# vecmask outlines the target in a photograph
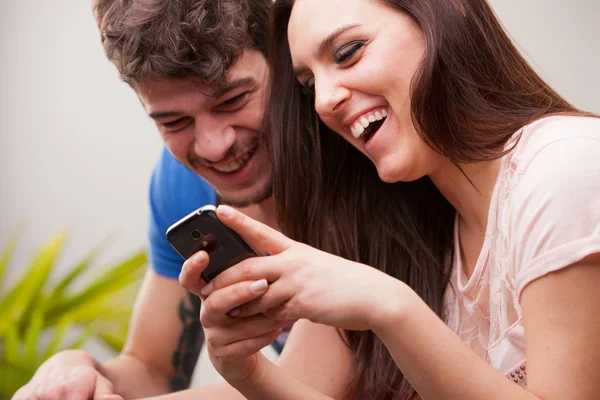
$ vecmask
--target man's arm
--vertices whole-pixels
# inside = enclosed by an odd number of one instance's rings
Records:
[[[13,398],[19,400],[45,399],[56,400],[68,398],[74,400],[100,399],[102,395],[113,393],[119,394],[128,399],[163,394],[186,388],[189,384],[196,361],[203,343],[203,333],[199,321],[199,300],[182,288],[177,280],[161,276],[152,270],[148,270],[138,296],[132,317],[127,341],[121,354],[106,363],[101,365],[88,354],[83,351],[65,351],[57,354],[43,364],[29,383],[18,391]]]
[[[182,288],[177,280],[161,276],[149,269],[141,287],[131,321],[128,338],[121,354],[100,367],[100,372],[112,382],[116,392],[127,398],[134,398],[162,394],[187,388],[190,382],[194,367],[204,341],[203,334],[198,318],[200,306],[199,299]]]

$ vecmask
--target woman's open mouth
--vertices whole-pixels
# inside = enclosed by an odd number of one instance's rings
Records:
[[[383,124],[388,114],[388,112],[386,108],[373,110],[361,116],[349,127],[352,134],[356,139],[362,139],[365,143],[370,140]]]

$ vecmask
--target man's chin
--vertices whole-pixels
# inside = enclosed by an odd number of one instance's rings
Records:
[[[266,200],[272,196],[272,186],[271,185],[261,190],[249,195],[244,196],[240,196],[239,193],[224,193],[218,192],[218,202],[221,204],[226,204],[236,208],[244,208],[252,205],[261,203]]]

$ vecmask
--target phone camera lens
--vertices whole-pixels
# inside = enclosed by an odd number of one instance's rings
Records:
[[[189,232],[190,236],[190,237],[195,240],[200,240],[203,236],[201,232],[199,230],[195,229]]]

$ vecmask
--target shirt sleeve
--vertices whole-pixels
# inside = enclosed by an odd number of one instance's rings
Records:
[[[583,136],[572,136],[552,141],[542,146],[519,173],[520,178],[511,195],[510,225],[511,237],[509,248],[512,263],[515,269],[517,293],[518,299],[525,287],[531,282],[547,274],[569,266],[592,254],[600,253],[600,130],[593,135]]]
[[[154,169],[149,188],[150,215],[149,228],[149,259],[152,269],[159,274],[166,277],[178,279],[184,259],[171,247],[165,236],[168,227],[193,211],[205,205],[216,203],[216,192],[206,181],[177,161],[167,150],[163,149],[161,156]]]

